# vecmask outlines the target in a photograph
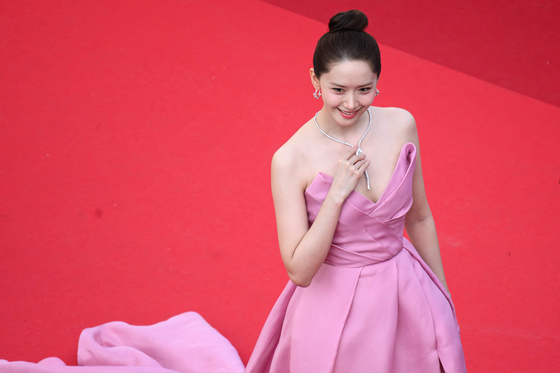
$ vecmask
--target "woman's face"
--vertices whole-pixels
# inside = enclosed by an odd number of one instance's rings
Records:
[[[356,123],[373,102],[375,97],[375,91],[378,79],[377,75],[373,73],[367,62],[359,60],[352,60],[350,61],[345,61],[334,64],[329,72],[323,74],[318,80],[312,69],[311,74],[313,85],[322,90],[323,107],[322,111],[329,116],[336,123],[342,126],[348,126]]]

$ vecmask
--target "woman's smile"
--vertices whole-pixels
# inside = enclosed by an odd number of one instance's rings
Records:
[[[339,108],[337,108],[341,114],[341,116],[347,119],[349,119],[353,118],[358,114],[359,110],[359,109],[352,111],[346,111],[342,110]]]

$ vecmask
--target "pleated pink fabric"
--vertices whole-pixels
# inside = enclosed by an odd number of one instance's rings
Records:
[[[289,281],[269,315],[245,369],[235,348],[197,313],[188,312],[151,326],[133,326],[120,322],[113,322],[82,331],[78,349],[78,367],[68,367],[60,359],[48,358],[38,364],[0,361],[0,373],[52,373],[56,372],[101,373],[267,373],[440,373],[440,360],[446,373],[465,373],[466,367],[454,305],[442,284],[408,240],[403,237],[404,219],[412,204],[412,187],[416,153],[415,144],[407,143],[402,147],[393,175],[378,202],[374,203],[356,191],[352,192],[343,205],[331,248],[324,263],[307,288],[298,287]],[[313,223],[334,179],[321,171],[305,192],[309,223]]]
[[[328,257],[307,288],[298,287],[289,282],[274,306],[262,330],[245,372],[250,373],[333,373],[360,372],[393,373],[440,373],[440,359],[446,373],[466,373],[466,367],[454,305],[441,282],[407,239],[403,237],[405,215],[412,205],[412,188],[416,149],[413,143],[407,143],[402,147],[395,169],[388,185],[376,203],[355,191],[350,194],[343,206]],[[334,179],[321,171],[305,192],[309,224],[313,223]]]

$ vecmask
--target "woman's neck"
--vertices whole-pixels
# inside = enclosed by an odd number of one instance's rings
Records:
[[[354,145],[357,143],[366,130],[369,124],[369,117],[368,113],[364,111],[358,120],[352,124],[342,126],[333,120],[331,116],[326,115],[324,110],[321,110],[317,117],[317,121],[322,130],[331,136],[339,140],[350,143]]]

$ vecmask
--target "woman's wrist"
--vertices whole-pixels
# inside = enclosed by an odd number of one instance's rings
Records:
[[[346,199],[346,197],[345,197],[339,193],[333,192],[331,188],[327,194],[326,199],[337,206],[342,206],[344,202]]]

